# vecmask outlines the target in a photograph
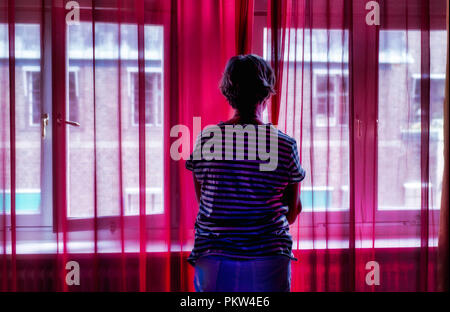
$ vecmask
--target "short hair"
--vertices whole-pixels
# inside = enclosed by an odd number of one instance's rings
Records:
[[[262,58],[256,55],[249,54],[247,55],[238,55],[233,57],[228,61],[220,84],[220,90],[232,107],[237,110],[242,114],[250,114],[254,112],[258,104],[264,101],[271,95],[275,93],[274,85],[275,83],[275,77],[272,69],[268,63]]]

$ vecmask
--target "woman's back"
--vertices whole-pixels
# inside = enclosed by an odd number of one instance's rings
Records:
[[[294,139],[277,130],[271,125],[235,125],[220,123],[216,126],[206,128],[199,137],[190,160],[186,161],[186,167],[194,172],[196,179],[201,185],[201,192],[199,210],[195,226],[195,245],[188,260],[194,265],[198,257],[205,255],[220,255],[233,258],[255,258],[276,255],[284,255],[292,258],[292,241],[289,231],[289,224],[286,217],[289,208],[283,197],[283,192],[289,184],[297,183],[304,178],[304,171],[300,166],[296,143]]]

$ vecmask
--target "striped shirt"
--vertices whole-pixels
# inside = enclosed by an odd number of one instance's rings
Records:
[[[275,255],[284,255],[296,261],[292,251],[292,238],[289,232],[289,224],[286,217],[289,208],[282,195],[288,184],[300,182],[305,176],[305,172],[300,165],[296,141],[270,124],[260,126],[254,125],[245,125],[235,126],[221,122],[215,126],[205,128],[197,139],[193,153],[186,162],[186,168],[192,171],[201,186],[199,210],[195,224],[195,238],[194,247],[187,261],[195,266],[195,260],[204,255],[220,255],[232,258],[243,258],[252,259]],[[274,163],[274,159],[269,159],[263,152],[271,151],[270,157],[275,158],[275,167],[269,168],[268,163]],[[256,128],[256,135],[249,131],[249,126]],[[264,164],[267,169],[262,169]]]

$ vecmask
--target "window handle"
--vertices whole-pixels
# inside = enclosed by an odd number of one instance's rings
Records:
[[[48,126],[49,120],[49,114],[47,113],[43,113],[41,117],[41,133],[42,139],[45,139],[46,135],[46,127]]]
[[[65,124],[76,127],[80,127],[81,126],[80,123],[73,121],[68,120],[64,120],[60,117],[58,117],[57,119],[57,123],[60,124],[58,125]]]
[[[362,124],[363,122],[359,119],[357,119],[357,137],[360,138],[361,138],[362,134]]]

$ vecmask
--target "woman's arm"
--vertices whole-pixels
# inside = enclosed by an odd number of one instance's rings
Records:
[[[286,189],[285,192],[284,196],[287,203],[289,209],[287,215],[287,219],[289,223],[289,224],[293,224],[295,221],[299,213],[301,212],[302,208],[301,202],[298,189],[299,187],[299,183],[295,183],[293,184],[289,184]]]
[[[200,203],[201,186],[201,185],[198,181],[195,176],[195,174],[193,174],[194,184],[196,196],[197,202]]]

